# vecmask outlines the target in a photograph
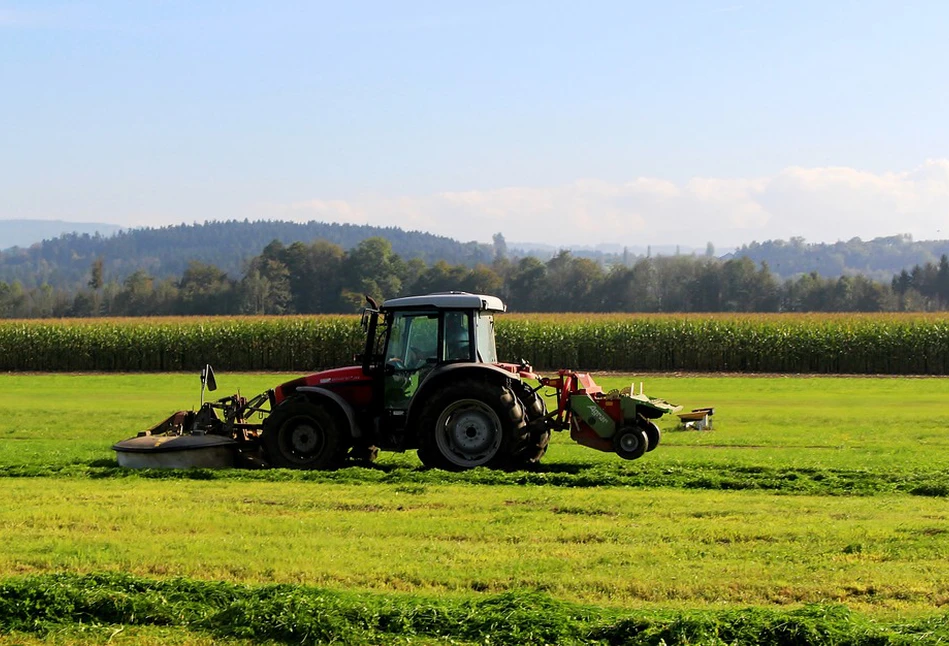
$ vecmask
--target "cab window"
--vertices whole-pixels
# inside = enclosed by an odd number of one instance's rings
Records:
[[[429,313],[412,313],[408,314],[396,312],[393,317],[390,330],[389,341],[385,359],[387,363],[403,369],[414,369],[436,357],[438,324],[437,323],[437,314]]]
[[[469,313],[464,311],[449,311],[444,314],[444,361],[470,361],[474,360],[472,356],[471,340],[470,317]]]
[[[421,382],[437,361],[438,337],[438,315],[434,313],[408,313],[396,312],[392,318],[388,347],[386,353],[384,388],[385,407],[389,409],[405,409]]]
[[[495,339],[494,324],[494,319],[493,315],[482,313],[475,319],[476,327],[477,348],[478,354],[478,360],[485,363],[498,363]]]

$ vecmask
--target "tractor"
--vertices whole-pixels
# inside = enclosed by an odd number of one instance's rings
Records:
[[[538,377],[527,362],[507,363],[498,361],[493,318],[507,309],[498,297],[460,292],[449,292],[387,299],[380,306],[370,298],[361,318],[366,334],[365,350],[356,357],[358,365],[326,370],[286,382],[250,399],[237,395],[206,403],[203,392],[217,388],[212,368],[202,370],[202,402],[198,411],[180,411],[148,430],[114,445],[120,465],[134,467],[228,466],[265,466],[300,469],[333,469],[348,460],[373,461],[379,452],[416,450],[424,466],[456,471],[479,467],[518,469],[537,464],[546,453],[552,431],[570,430],[572,438],[583,445],[634,460],[658,445],[661,433],[653,420],[680,407],[630,391],[604,393],[588,374],[561,369],[556,377]],[[547,386],[556,390],[558,409],[549,413],[539,390]]]

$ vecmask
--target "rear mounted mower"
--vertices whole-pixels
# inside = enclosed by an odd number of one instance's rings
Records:
[[[539,377],[541,385],[556,388],[558,409],[551,423],[557,429],[570,430],[571,438],[579,444],[602,451],[615,453],[625,459],[636,459],[657,447],[661,439],[661,432],[654,420],[665,414],[679,411],[681,407],[657,398],[651,398],[643,394],[641,385],[638,395],[633,391],[633,387],[604,393],[589,374],[561,370],[556,378]]]
[[[217,388],[213,371],[208,365],[201,373],[201,407],[196,411],[178,411],[157,425],[113,446],[121,466],[140,468],[263,466],[306,469],[327,469],[341,466],[346,460],[373,461],[380,450],[415,450],[425,466],[459,471],[476,467],[515,469],[537,464],[546,452],[552,431],[567,431],[579,444],[634,460],[659,445],[660,431],[654,420],[680,408],[629,389],[605,393],[588,374],[561,369],[556,377],[539,377],[524,360],[517,364],[497,361],[493,316],[507,309],[497,297],[455,292],[389,299],[379,307],[371,298],[361,320],[366,331],[365,349],[354,366],[327,370],[294,379],[247,400],[239,394],[205,403],[203,392]],[[538,391],[545,387],[556,390],[557,409],[549,412]]]

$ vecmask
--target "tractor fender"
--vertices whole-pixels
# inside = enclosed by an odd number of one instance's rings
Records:
[[[406,417],[406,423],[409,428],[415,425],[419,414],[430,394],[438,389],[442,384],[470,377],[477,376],[502,384],[520,381],[519,375],[490,364],[464,362],[447,364],[435,368],[424,379],[410,402]]]
[[[304,393],[309,397],[315,399],[326,399],[334,403],[342,412],[345,416],[348,424],[350,433],[353,438],[360,438],[362,434],[360,427],[356,422],[355,415],[351,405],[338,394],[328,389],[314,386],[303,386],[295,389],[295,393]]]

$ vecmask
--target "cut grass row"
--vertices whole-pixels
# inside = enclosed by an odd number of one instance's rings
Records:
[[[577,368],[588,370],[672,370],[799,373],[900,374],[949,374],[949,315],[736,315],[586,316],[554,315],[507,315],[498,318],[497,333],[499,356],[511,360],[527,359],[541,369]],[[364,350],[364,337],[356,316],[318,316],[308,317],[178,318],[0,322],[0,371],[168,371],[196,369],[208,362],[227,370],[310,370],[351,364],[353,355]]]
[[[745,609],[692,612],[674,611],[624,613],[564,603],[538,593],[512,593],[465,600],[345,593],[301,586],[250,587],[185,580],[159,581],[112,575],[40,577],[7,581],[0,585],[0,627],[43,635],[69,626],[88,624],[111,638],[123,627],[178,627],[192,634],[205,634],[217,639],[306,644],[494,644],[518,646],[552,644],[758,644],[763,646],[797,644],[881,645],[892,644],[940,644],[949,638],[949,618],[943,615],[911,622],[888,623],[873,621],[839,606],[818,605],[792,610]]]
[[[259,482],[334,483],[404,485],[446,485],[451,484],[501,486],[505,485],[574,488],[609,486],[614,487],[665,488],[716,491],[757,491],[788,495],[849,496],[872,496],[898,493],[924,497],[949,498],[949,474],[940,472],[915,474],[877,472],[862,470],[751,467],[725,464],[686,464],[679,466],[664,466],[645,463],[626,468],[617,464],[585,467],[578,465],[548,464],[529,471],[503,472],[483,468],[461,473],[430,470],[415,466],[349,467],[329,472],[321,471],[270,470],[256,471],[193,469],[176,471],[155,469],[130,471],[101,460],[91,463],[54,466],[0,466],[0,478],[68,478],[181,481],[186,480],[210,480],[253,483]]]

